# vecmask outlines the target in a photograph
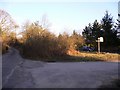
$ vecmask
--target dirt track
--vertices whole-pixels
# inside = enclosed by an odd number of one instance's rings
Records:
[[[33,61],[24,59],[20,56],[18,51],[16,49],[12,48],[11,48],[7,54],[3,55],[2,60],[2,81],[3,87],[8,88],[96,88],[100,86],[101,85],[108,83],[112,80],[114,79],[118,79],[118,63],[116,62],[68,62],[62,63],[64,62],[51,63],[47,63],[39,61]]]

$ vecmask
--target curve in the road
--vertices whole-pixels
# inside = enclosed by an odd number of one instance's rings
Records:
[[[61,62],[57,63],[47,63],[39,61],[33,61],[25,59],[22,58],[17,50],[13,48],[10,48],[9,52],[7,54],[3,55],[3,60],[2,58],[3,64],[3,87],[10,88],[96,88],[103,84],[104,84],[111,81],[111,80],[119,78],[118,77],[118,66],[119,66],[117,62],[71,62],[65,63]]]

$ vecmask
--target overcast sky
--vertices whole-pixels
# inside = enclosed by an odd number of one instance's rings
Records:
[[[54,0],[52,2],[48,2],[45,0],[47,2],[39,2],[36,0],[30,0],[28,3],[28,0],[25,3],[23,0],[16,2],[13,0],[3,0],[5,1],[1,1],[0,5],[0,9],[3,9],[9,13],[20,26],[27,20],[29,20],[32,22],[36,21],[40,21],[43,15],[46,15],[48,19],[51,24],[50,29],[50,31],[56,33],[54,34],[58,34],[61,33],[65,31],[69,33],[72,33],[73,30],[75,30],[81,33],[84,27],[89,23],[93,23],[95,20],[96,18],[100,23],[100,21],[105,14],[105,11],[108,10],[108,11],[113,17],[113,18],[115,22],[118,17],[118,2],[113,2],[110,0],[110,2],[96,2],[93,0],[91,0],[95,2],[87,2],[86,0],[85,0],[86,2],[74,2],[78,0],[71,0],[68,2],[62,2],[64,1],[58,2],[54,2]],[[14,2],[11,2],[12,1]]]

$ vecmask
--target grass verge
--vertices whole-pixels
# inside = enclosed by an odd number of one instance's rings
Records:
[[[75,56],[86,59],[90,61],[92,60],[93,61],[97,61],[95,60],[100,61],[118,61],[116,62],[120,61],[120,54],[114,53],[107,53],[103,52],[99,53],[95,52],[79,52],[75,54],[71,54],[71,56]]]
[[[59,56],[54,57],[56,56],[52,57],[48,57],[42,58],[38,56],[39,57],[33,56],[29,56],[29,57],[22,54],[22,49],[20,48],[16,48],[19,50],[22,57],[25,58],[32,60],[40,61],[51,62],[80,62],[95,61],[109,61],[107,62],[111,61],[116,62],[117,61],[118,63],[120,55],[120,54],[110,53],[105,53],[101,52],[103,53],[91,52],[77,52],[79,51],[72,53],[74,52],[67,54],[69,55],[63,56],[61,56],[57,57]]]
[[[34,56],[34,54],[32,54],[28,56],[23,53],[22,45],[18,45],[20,46],[15,46],[16,49],[18,49],[22,57],[25,58],[38,61],[53,62],[80,62],[84,61],[82,62],[93,61],[109,61],[107,62],[111,61],[116,62],[120,61],[120,54],[114,53],[110,53],[100,52],[102,53],[94,52],[81,52],[71,49],[72,50],[68,50],[67,55],[63,56],[46,57],[42,58],[39,56]],[[31,51],[30,53],[32,53]]]

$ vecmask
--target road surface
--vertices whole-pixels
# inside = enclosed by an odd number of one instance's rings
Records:
[[[2,84],[3,88],[97,88],[102,85],[105,84],[109,83],[111,80],[118,79],[118,63],[116,62],[64,62],[58,62],[50,63],[39,61],[33,61],[25,59],[22,58],[17,50],[13,48],[10,48],[8,53],[4,54],[2,58]]]

